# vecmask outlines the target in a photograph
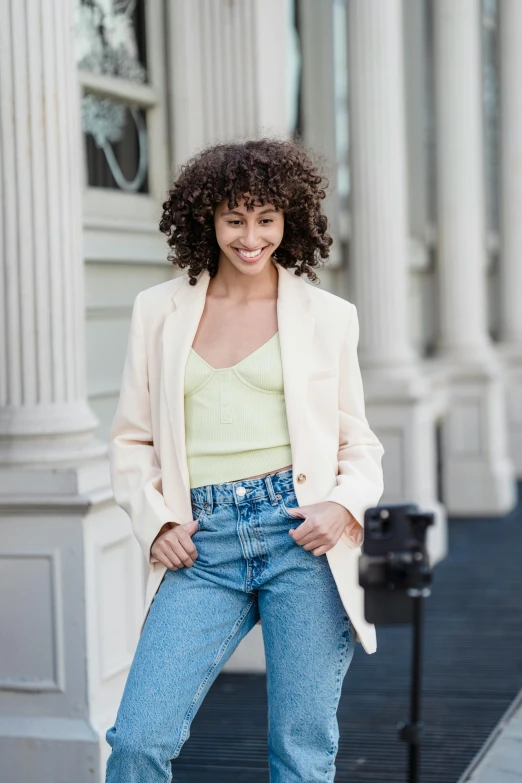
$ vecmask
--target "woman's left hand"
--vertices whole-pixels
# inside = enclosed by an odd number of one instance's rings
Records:
[[[362,528],[353,515],[343,506],[333,501],[325,501],[315,504],[286,509],[294,516],[306,518],[304,522],[296,528],[290,530],[289,534],[296,543],[307,550],[311,550],[315,556],[320,556],[333,548],[340,538],[344,530],[348,528],[355,547],[359,546],[363,539],[363,532]]]

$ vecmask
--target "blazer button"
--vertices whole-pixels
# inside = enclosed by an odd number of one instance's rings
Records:
[[[306,480],[306,475],[302,473],[300,473],[299,475],[298,473],[297,479],[298,483],[304,483]]]

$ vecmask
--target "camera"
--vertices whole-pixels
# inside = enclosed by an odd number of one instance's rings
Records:
[[[426,529],[434,520],[433,513],[421,513],[415,504],[389,504],[366,510],[364,520],[364,540],[359,565],[359,584],[365,589],[365,617],[368,622],[387,625],[413,622],[412,597],[429,595],[432,578],[426,543]]]

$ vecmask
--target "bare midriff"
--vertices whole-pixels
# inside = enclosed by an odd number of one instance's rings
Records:
[[[246,477],[240,480],[244,481],[261,477],[284,471],[292,467],[292,463],[282,468],[277,469],[277,471],[269,471],[265,473],[254,476]]]

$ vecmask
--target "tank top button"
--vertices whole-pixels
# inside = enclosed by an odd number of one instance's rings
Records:
[[[306,475],[302,473],[300,473],[299,475],[298,473],[297,479],[298,483],[304,483],[306,480]]]

